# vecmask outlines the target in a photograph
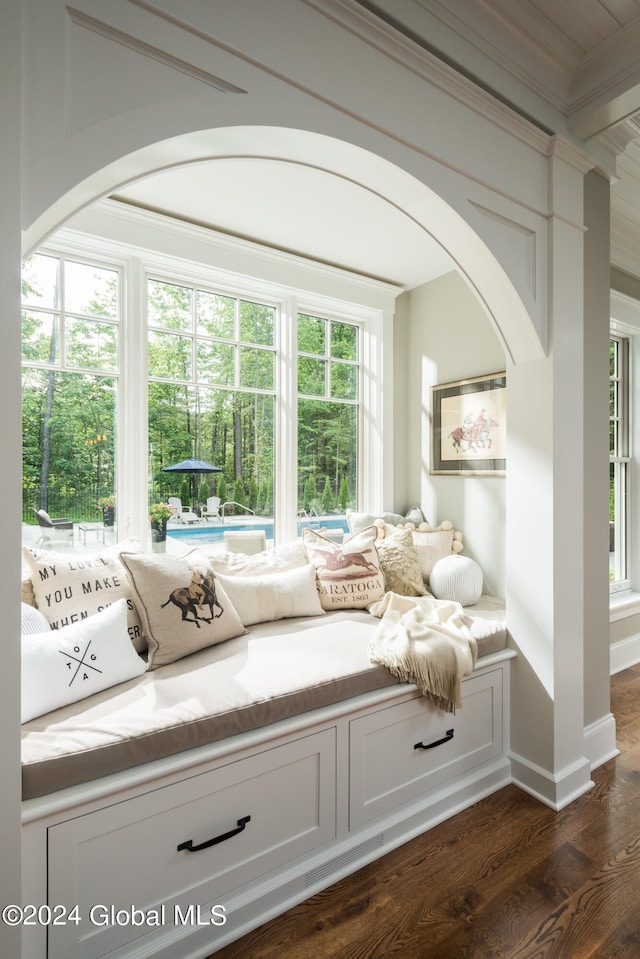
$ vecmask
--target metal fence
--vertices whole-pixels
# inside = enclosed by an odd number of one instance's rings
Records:
[[[48,505],[44,507],[52,518],[66,517],[74,522],[97,522],[103,519],[102,507],[97,505],[102,498],[111,495],[111,491],[107,490],[97,494],[93,491],[78,491],[71,494],[49,490],[48,495]],[[42,506],[33,490],[23,490],[22,505],[22,522],[28,524],[37,524],[35,510]]]

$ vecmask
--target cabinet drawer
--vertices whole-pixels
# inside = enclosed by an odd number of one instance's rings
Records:
[[[49,959],[91,959],[104,955],[138,937],[163,933],[153,925],[153,914],[144,923],[104,924],[105,909],[91,911],[94,906],[146,911],[165,906],[165,926],[173,926],[176,906],[185,913],[189,906],[224,903],[225,894],[335,837],[335,732],[333,728],[284,745],[51,827],[48,835],[50,904],[78,905],[81,924],[49,928]],[[177,848],[188,841],[203,847],[195,852]],[[229,835],[215,844],[205,845],[210,839]]]
[[[502,670],[497,670],[471,677],[463,682],[463,706],[455,715],[437,709],[421,697],[371,713],[353,720],[350,725],[350,825],[353,829],[410,800],[414,800],[451,779],[502,753]],[[419,743],[432,747],[425,749],[415,747]]]

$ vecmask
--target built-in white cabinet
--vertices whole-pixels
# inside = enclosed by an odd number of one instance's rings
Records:
[[[158,936],[157,916],[164,924],[208,922],[214,927],[227,898],[234,889],[306,853],[335,837],[335,729],[329,729],[244,759],[50,827],[48,837],[48,880],[50,901],[70,907],[76,904],[83,923],[50,927],[48,959],[97,959],[142,936]],[[139,912],[127,920],[133,904]],[[201,907],[197,916],[193,905]]]
[[[463,706],[454,716],[433,708],[410,687],[399,685],[321,709],[227,741],[167,760],[59,794],[24,803],[24,901],[63,909],[72,920],[24,930],[23,959],[196,959],[204,956],[510,781],[508,739],[509,652],[505,650],[463,682]]]
[[[433,708],[421,697],[371,712],[352,721],[350,728],[350,825],[353,829],[429,792],[499,755],[502,750],[502,670],[498,669],[470,678],[463,683],[463,706],[455,715]]]

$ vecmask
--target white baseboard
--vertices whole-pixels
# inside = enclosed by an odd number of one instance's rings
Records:
[[[559,811],[590,789],[593,785],[590,775],[590,761],[585,757],[566,767],[558,773],[554,774],[519,755],[511,753],[511,761],[512,777],[514,784],[555,811]]]
[[[584,749],[585,755],[589,761],[591,770],[597,768],[605,762],[620,754],[616,744],[616,724],[614,715],[610,713],[608,715],[586,727],[584,731]]]
[[[612,675],[640,662],[640,634],[636,634],[612,644],[610,648],[610,674]]]

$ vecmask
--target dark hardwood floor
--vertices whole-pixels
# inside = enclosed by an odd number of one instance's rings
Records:
[[[612,711],[616,718],[620,756],[593,772],[594,789],[557,814],[511,785],[214,954],[217,959],[436,959],[640,959],[640,664],[612,677]]]

